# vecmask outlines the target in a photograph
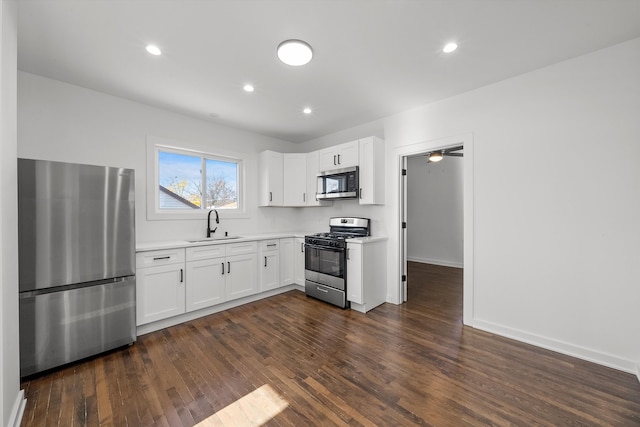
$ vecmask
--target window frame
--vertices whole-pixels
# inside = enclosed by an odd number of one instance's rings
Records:
[[[238,201],[238,207],[233,209],[217,209],[226,218],[246,218],[245,187],[245,156],[238,153],[222,152],[214,153],[195,148],[179,141],[174,141],[156,137],[147,136],[147,188],[146,192],[147,204],[147,220],[201,220],[210,211],[204,208],[196,209],[160,209],[159,190],[159,151],[235,163],[238,167],[236,188]]]

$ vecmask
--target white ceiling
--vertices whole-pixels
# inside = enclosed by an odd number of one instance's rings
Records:
[[[288,141],[301,142],[364,123],[640,36],[640,0],[278,0],[174,0],[19,0],[18,69]],[[314,59],[304,67],[290,67],[279,62],[274,51],[281,41],[292,38],[303,39],[314,47]],[[155,58],[144,50],[149,42],[160,46],[164,55]],[[451,55],[440,52],[447,41],[456,41],[460,47]],[[255,93],[246,93],[241,89],[246,82],[254,83]],[[300,110],[307,105],[315,111],[306,117]]]

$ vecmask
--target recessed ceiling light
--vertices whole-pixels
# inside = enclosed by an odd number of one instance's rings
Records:
[[[446,53],[450,53],[456,50],[458,46],[457,45],[457,44],[452,42],[447,44],[446,44],[443,49],[443,52]]]
[[[280,43],[277,49],[277,56],[285,64],[293,66],[299,66],[307,64],[312,59],[313,53],[310,45],[304,41],[291,39]]]
[[[254,90],[254,86],[250,84],[245,84],[243,88],[245,92],[253,92]]]
[[[311,114],[312,112],[311,108],[307,107],[306,107],[303,109],[303,113],[306,114]]]
[[[146,48],[147,52],[153,55],[157,56],[162,54],[161,50],[157,46],[153,45],[147,45]]]

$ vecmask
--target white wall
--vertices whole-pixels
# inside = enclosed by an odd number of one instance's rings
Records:
[[[230,152],[239,153],[246,157],[245,164],[247,219],[227,219],[222,210],[218,233],[238,234],[295,229],[296,208],[257,208],[257,161],[259,152],[266,149],[281,151],[295,151],[298,147],[290,143],[196,119],[28,73],[18,72],[18,157],[134,168],[136,173],[136,233],[138,242],[199,238],[205,237],[206,211],[198,220],[175,220],[171,221],[147,220],[146,209],[146,135],[187,143],[192,148],[212,152]]]
[[[18,307],[17,218],[17,176],[16,149],[17,145],[16,116],[17,18],[17,5],[15,0],[2,0],[0,8],[0,175],[0,335],[0,424],[4,426],[18,425],[24,408],[23,394],[19,389],[19,358]]]
[[[398,247],[398,148],[443,137],[471,132],[473,136],[474,235],[473,316],[471,325],[635,373],[640,360],[639,324],[640,279],[640,201],[638,184],[640,180],[640,38],[384,119],[387,148],[387,172],[391,172],[387,190],[388,203],[384,216],[388,226],[390,266],[388,276],[391,295],[399,295]]]
[[[427,163],[427,158],[423,156],[407,158],[407,259],[413,261],[462,268],[463,262],[463,159],[458,157],[446,157],[439,163]]]

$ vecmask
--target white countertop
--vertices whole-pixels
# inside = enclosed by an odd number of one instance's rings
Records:
[[[271,233],[249,234],[243,235],[237,238],[225,239],[224,236],[217,236],[211,239],[202,238],[201,240],[196,238],[187,240],[158,241],[146,242],[138,242],[136,245],[136,252],[140,252],[176,248],[184,248],[208,245],[229,244],[239,242],[254,241],[285,238],[298,237],[302,238],[308,235],[315,234],[318,232],[309,232],[293,231],[291,232],[279,232]],[[387,240],[387,237],[377,236],[369,236],[367,237],[347,239],[346,242],[351,243],[364,244],[378,241]],[[196,242],[192,242],[188,240],[200,240]]]
[[[379,241],[383,241],[387,240],[387,237],[383,236],[366,236],[368,237],[352,238],[346,239],[347,244],[348,243],[352,243],[363,244],[375,242]]]
[[[239,242],[253,241],[284,238],[299,237],[303,238],[306,235],[313,234],[316,232],[305,232],[295,231],[293,232],[280,232],[270,233],[250,234],[242,235],[237,238],[224,238],[224,236],[216,236],[211,239],[202,238],[202,239],[195,238],[187,240],[158,241],[144,242],[136,242],[136,252],[140,252],[164,249],[193,247],[206,245],[229,244]],[[196,243],[189,240],[198,240]]]

